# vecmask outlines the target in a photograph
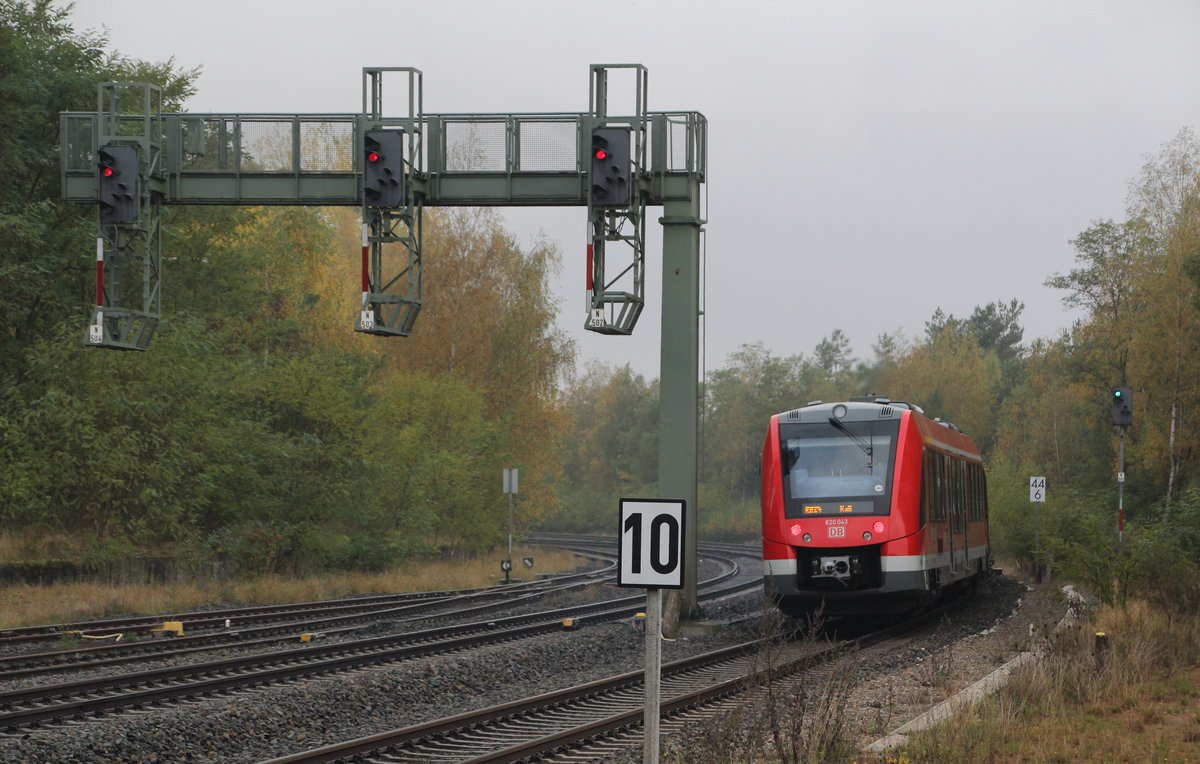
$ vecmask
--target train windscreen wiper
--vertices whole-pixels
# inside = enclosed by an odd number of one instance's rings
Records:
[[[839,421],[833,417],[828,417],[829,424],[839,430],[852,440],[868,457],[867,468],[873,470],[873,444],[854,434]]]

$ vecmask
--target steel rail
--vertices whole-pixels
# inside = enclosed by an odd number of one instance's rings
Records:
[[[643,724],[643,671],[634,671],[574,687],[274,759],[269,764],[310,764],[347,760],[363,761],[378,756],[393,761],[509,762],[541,759]],[[756,640],[663,665],[664,691],[671,691],[662,702],[661,714],[664,718],[727,698],[762,684],[767,675],[756,658],[765,640]],[[939,619],[943,611],[936,611],[855,639],[806,650],[802,647],[784,663],[769,667],[772,680],[796,673],[856,649],[862,649],[917,630]],[[585,719],[562,726],[564,716],[581,716]],[[494,742],[476,745],[473,753],[464,753],[484,737]],[[455,753],[440,758],[437,751],[450,749]],[[612,705],[622,706],[623,710],[611,714]]]
[[[599,622],[633,616],[643,605],[645,597],[635,596],[482,622],[310,647],[179,667],[161,668],[113,677],[0,692],[0,729],[10,733],[31,726],[66,718],[78,718],[236,688],[262,685],[286,680],[473,648],[481,645],[507,641],[561,629],[564,617],[588,617]],[[710,586],[737,576],[737,564],[727,560],[731,569],[705,583]],[[748,589],[759,585],[758,580],[712,591],[709,596],[723,595],[731,588]]]
[[[300,634],[318,632],[325,638],[357,631],[363,623],[388,619],[398,623],[433,622],[515,606],[523,602],[589,585],[587,580],[527,591],[514,597],[512,592],[485,592],[360,613],[348,616],[328,617],[191,636],[178,637],[147,643],[134,642],[123,645],[108,645],[64,651],[25,654],[0,658],[0,681],[50,674],[58,674],[119,665],[181,657],[231,648],[245,649],[298,640]],[[434,609],[482,596],[488,599],[499,595],[501,599],[442,612],[427,613]]]
[[[605,568],[567,574],[537,581],[453,590],[363,596],[299,603],[286,603],[158,615],[105,619],[0,629],[0,645],[17,644],[58,639],[73,634],[123,632],[148,633],[166,621],[180,621],[185,631],[212,628],[223,628],[226,620],[236,621],[239,625],[283,620],[316,610],[365,609],[376,606],[414,601],[422,601],[469,595],[518,591],[539,586],[549,580],[559,581],[602,574],[615,568],[615,560],[606,557],[609,563]]]
[[[0,657],[0,680],[123,664],[232,647],[240,647],[297,637],[298,633],[320,631],[326,635],[352,630],[351,624],[415,615],[434,609],[476,600],[495,602],[409,620],[443,620],[469,613],[507,607],[525,600],[589,584],[595,580],[611,576],[612,565],[607,567],[523,584],[444,592],[441,598],[423,598],[414,603],[387,607],[380,605],[344,616],[328,616],[329,610],[322,608],[292,610],[293,616],[302,616],[303,620],[278,623],[268,626],[245,626],[240,623],[235,631],[225,630],[148,642],[138,641]]]

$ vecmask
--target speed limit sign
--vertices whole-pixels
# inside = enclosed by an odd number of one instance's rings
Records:
[[[620,499],[620,506],[618,586],[627,587],[666,588],[683,588],[685,502],[680,500],[636,499]]]

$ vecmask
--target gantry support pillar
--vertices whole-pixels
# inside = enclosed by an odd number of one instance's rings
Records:
[[[704,222],[700,216],[700,179],[694,175],[690,179],[691,191],[686,201],[666,201],[660,222],[663,228],[662,313],[661,341],[659,459],[658,494],[660,498],[684,499],[686,503],[684,586],[681,590],[677,614],[680,619],[694,619],[700,616],[697,600],[697,530],[698,428],[700,397],[699,370],[700,264],[700,236]]]

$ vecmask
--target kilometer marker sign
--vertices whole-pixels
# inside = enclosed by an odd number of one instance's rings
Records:
[[[1045,502],[1046,498],[1046,480],[1044,476],[1031,476],[1029,479],[1029,488],[1030,502]]]

